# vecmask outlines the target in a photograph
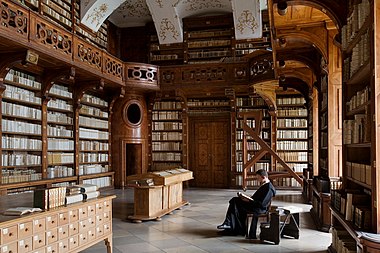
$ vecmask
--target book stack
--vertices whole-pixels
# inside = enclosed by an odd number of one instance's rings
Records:
[[[34,192],[34,207],[39,208],[43,209],[41,210],[46,210],[65,205],[66,187],[50,187],[52,188],[48,188],[36,189]]]
[[[81,193],[83,196],[83,200],[89,200],[87,199],[97,198],[100,194],[99,190],[98,192],[98,187],[97,185],[89,184],[78,184],[80,185],[75,185],[75,186],[80,188]]]
[[[70,186],[66,188],[66,190],[65,205],[66,205],[83,201],[83,196],[81,193],[81,188],[77,186],[73,185],[75,186]]]

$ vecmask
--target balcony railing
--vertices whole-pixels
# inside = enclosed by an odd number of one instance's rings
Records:
[[[126,63],[108,53],[104,50],[87,42],[75,34],[51,22],[46,18],[38,13],[28,9],[21,5],[16,4],[9,1],[2,0],[0,5],[1,9],[0,22],[0,36],[26,48],[31,48],[40,54],[48,58],[50,57],[88,71],[102,77],[102,78],[123,86],[133,86],[139,88],[159,89],[158,80],[158,66],[141,63]]]

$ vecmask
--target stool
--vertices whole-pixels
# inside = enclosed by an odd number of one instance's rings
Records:
[[[247,213],[246,222],[246,238],[254,238],[256,237],[257,224],[259,221],[260,220],[264,220],[264,222],[268,222],[269,220],[269,210],[265,213],[257,215],[252,213]],[[256,217],[256,224],[253,224],[254,221],[255,223],[255,215]],[[255,227],[256,229],[254,229]],[[253,231],[254,230],[256,231]]]
[[[271,212],[270,215],[270,222],[265,223],[261,223],[260,228],[260,241],[262,242],[267,241],[272,242],[277,245],[280,241],[280,216],[279,214],[275,212]]]

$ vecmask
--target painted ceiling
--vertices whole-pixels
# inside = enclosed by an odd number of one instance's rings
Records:
[[[235,37],[238,39],[244,39],[257,38],[262,36],[261,17],[261,10],[266,9],[267,0],[254,0],[250,1],[244,0],[111,0],[87,0],[81,2],[81,20],[83,24],[95,31],[99,29],[100,25],[107,19],[119,27],[129,27],[144,26],[149,22],[153,21],[161,44],[179,43],[183,41],[182,19],[187,17],[233,13],[235,28]]]

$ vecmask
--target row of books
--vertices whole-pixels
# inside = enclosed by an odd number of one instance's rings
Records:
[[[48,111],[47,119],[49,123],[54,122],[52,123],[56,123],[71,124],[69,125],[73,124],[73,118],[69,116],[67,116],[67,114],[54,111],[55,112]]]
[[[2,136],[2,148],[5,149],[26,149],[31,150],[29,149],[41,150],[42,148],[42,140],[36,139],[32,139],[20,137],[4,136]]]
[[[346,190],[331,190],[331,204],[335,210],[341,213],[345,220],[351,222],[357,228],[366,231],[370,231],[372,224],[372,214],[371,207],[367,204],[371,202],[371,196],[365,193],[358,192],[359,190],[348,189]]]
[[[248,119],[244,122],[251,128],[255,128],[256,126],[255,120],[251,119]],[[269,128],[270,126],[270,121],[268,120],[263,120],[259,123],[261,123],[261,128]],[[237,124],[237,128],[242,128],[243,124],[244,121],[242,119],[238,119],[236,122]]]
[[[79,125],[83,126],[100,128],[104,129],[108,129],[108,124],[109,124],[108,120],[104,119],[105,120],[100,119],[92,118],[81,116],[79,116]]]
[[[153,111],[152,114],[152,120],[180,120],[181,118],[181,112],[177,111]]]
[[[73,110],[73,105],[69,104],[67,101],[59,99],[52,99],[48,101],[47,106],[49,108],[54,109],[52,108],[64,110],[72,112]]]
[[[41,101],[42,101],[40,97],[36,97],[35,93],[26,89],[21,88],[9,85],[6,84],[6,89],[4,92],[4,97],[16,100],[19,100],[32,103],[35,104],[41,105]]]
[[[48,136],[61,137],[73,137],[73,130],[68,129],[64,126],[52,126],[48,125],[47,130],[48,128]]]
[[[302,97],[286,97],[282,98],[277,98],[276,100],[276,104],[279,105],[290,105],[299,104],[303,104],[307,101],[304,100],[306,99]]]
[[[41,125],[30,123],[25,122],[2,119],[2,131],[5,132],[19,133],[32,134],[41,134]]]
[[[181,102],[171,101],[164,101],[162,102],[158,102],[154,103],[153,108],[153,110],[162,110],[171,109],[169,110],[176,109],[182,109]]]
[[[108,106],[108,102],[102,99],[88,94],[84,94],[83,98],[82,96],[82,101],[85,102],[90,103],[92,104],[101,106],[106,107]]]
[[[42,114],[41,109],[38,109],[27,106],[5,102],[2,102],[2,114],[5,115],[10,116],[14,116],[26,118],[31,118],[40,120]]]
[[[68,87],[56,84],[53,84],[53,85],[49,91],[49,95],[50,94],[58,95],[63,97],[72,98],[73,95],[72,92],[70,92]]]
[[[33,203],[33,207],[41,208],[42,210],[46,210],[86,200],[94,198],[97,198],[100,194],[96,185],[88,184],[79,184],[81,185],[76,185],[65,187],[64,186],[60,187],[54,187],[38,189],[34,190]]]
[[[153,122],[152,127],[153,130],[182,130],[182,122]]]
[[[4,151],[1,155],[2,159],[2,166],[19,166],[36,165],[40,165],[41,163],[41,155],[35,155],[24,153],[14,152],[16,153],[4,153]]]
[[[294,139],[306,139],[308,138],[308,134],[307,130],[278,130],[277,133],[277,138]]]
[[[307,119],[277,119],[277,127],[302,127],[308,127],[308,123]]]
[[[182,133],[180,132],[153,132],[152,135],[152,140],[155,141],[165,141],[169,140],[178,141],[182,140]]]
[[[344,120],[343,124],[344,132],[343,139],[343,143],[346,144],[365,143],[370,142],[371,130],[371,123],[370,118],[366,115],[368,114],[356,114],[353,120]]]
[[[79,146],[80,150],[89,150],[104,151],[108,151],[109,149],[109,143],[105,142],[94,141],[86,140],[80,140],[79,142]]]
[[[109,132],[96,130],[97,129],[89,129],[81,127],[79,129],[79,138],[99,139],[104,140],[108,140],[109,136]]]
[[[265,131],[261,131],[259,135],[261,138],[265,139],[269,139],[269,132]],[[236,132],[236,136],[237,140],[241,140],[240,141],[243,139],[243,135],[244,135],[242,130],[237,130]],[[252,138],[248,135],[247,134],[249,140],[250,139]]]
[[[301,108],[290,108],[288,109],[282,109],[278,110],[278,116],[302,116],[307,117],[308,115],[307,109]]]
[[[79,160],[81,163],[84,162],[107,162],[108,160],[108,154],[106,153],[80,153],[79,156]]]
[[[332,246],[336,251],[338,253],[356,253],[357,251],[357,247],[356,242],[347,231],[348,230],[338,229],[334,227],[333,227],[331,232],[332,236]]]
[[[170,150],[181,151],[182,149],[182,143],[180,142],[153,142],[152,145],[152,150],[155,151],[161,151]]]
[[[371,165],[367,164],[362,164],[350,162],[346,161],[346,166],[347,176],[352,178],[360,182],[364,183],[369,186],[371,185],[371,181],[372,175],[371,171],[372,171]]]
[[[90,106],[84,105],[80,108],[79,113],[94,116],[104,118],[108,118],[108,112],[102,111],[101,109]]]

